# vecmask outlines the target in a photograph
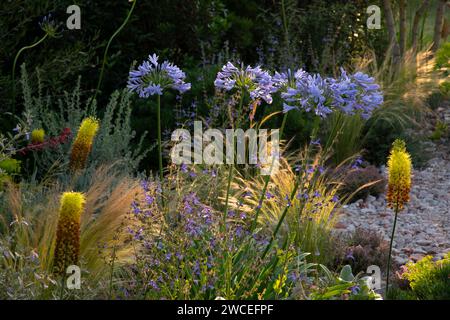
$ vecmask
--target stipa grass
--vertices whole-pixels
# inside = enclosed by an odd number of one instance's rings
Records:
[[[233,210],[244,213],[251,219],[256,208],[261,207],[261,213],[258,218],[258,227],[267,237],[273,231],[286,207],[288,207],[288,211],[278,234],[278,240],[282,242],[291,239],[302,252],[308,252],[312,253],[307,260],[322,263],[330,262],[333,258],[332,239],[331,232],[334,226],[337,213],[345,199],[339,199],[337,192],[341,186],[337,179],[333,179],[327,174],[323,165],[327,157],[321,152],[311,156],[311,146],[299,154],[292,155],[287,159],[281,158],[279,171],[272,176],[266,192],[265,199],[262,203],[258,203],[260,191],[263,187],[264,181],[260,178],[249,180],[240,177],[234,185],[235,195],[231,200]],[[300,181],[297,193],[292,201],[287,199],[297,180]]]

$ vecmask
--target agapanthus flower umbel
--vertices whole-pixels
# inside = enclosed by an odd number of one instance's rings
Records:
[[[53,18],[51,13],[49,14],[43,18],[39,25],[44,32],[49,36],[55,38],[58,36],[58,28],[60,24],[58,24]]]
[[[352,114],[359,113],[364,118],[369,118],[373,111],[383,103],[383,95],[380,90],[380,86],[376,83],[374,78],[367,75],[361,72],[357,72],[352,75],[348,75],[344,69],[341,69],[341,76],[337,79],[329,79],[330,87],[330,92],[332,95],[332,105],[347,114]]]
[[[81,216],[84,210],[85,201],[85,197],[82,193],[74,192],[64,192],[61,198],[55,245],[54,256],[53,269],[55,273],[60,275],[65,274],[67,267],[71,265],[77,265],[79,260],[80,240],[80,224]]]
[[[39,143],[43,143],[45,138],[45,133],[44,129],[36,129],[31,132],[31,143],[35,144]]]
[[[84,169],[88,156],[91,151],[93,140],[99,128],[99,121],[94,118],[90,117],[83,120],[81,124],[75,140],[72,147],[70,158],[70,169],[75,170]]]
[[[287,90],[282,93],[282,97],[285,101],[283,111],[285,113],[295,109],[303,109],[308,112],[313,112],[320,117],[324,118],[331,113],[338,110],[348,114],[359,114],[364,118],[368,118],[375,108],[379,107],[383,102],[383,96],[380,90],[380,86],[376,84],[374,79],[363,73],[359,72],[349,76],[342,68],[339,79],[329,78],[323,78],[318,74],[309,74],[300,69],[295,73],[294,80],[294,84],[288,82]]]
[[[405,142],[399,139],[394,142],[389,156],[387,165],[388,167],[388,185],[387,200],[388,206],[393,209],[402,210],[404,206],[409,200],[409,196],[411,185],[411,171],[412,169],[411,158],[408,152],[406,151]]]
[[[278,89],[274,82],[272,80],[272,76],[266,71],[259,66],[253,67],[250,66],[238,68],[230,62],[223,66],[221,70],[218,74],[214,83],[217,88],[229,91],[235,88],[249,91],[251,100],[262,99],[270,105],[273,101],[272,96]]]
[[[330,89],[327,80],[322,78],[319,74],[309,74],[300,70],[296,73],[295,80],[295,88],[288,87],[287,91],[282,93],[282,98],[287,102],[283,104],[283,112],[285,113],[293,109],[303,109],[307,112],[313,112],[319,116],[324,117],[333,112],[329,105]]]
[[[140,98],[147,98],[153,95],[162,95],[164,90],[170,88],[179,91],[181,94],[191,89],[191,84],[184,82],[186,76],[184,72],[175,65],[166,61],[159,63],[157,54],[149,55],[148,60],[144,61],[137,69],[132,71],[129,74],[128,87],[131,91],[138,93]]]

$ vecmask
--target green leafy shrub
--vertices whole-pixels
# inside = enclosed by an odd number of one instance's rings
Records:
[[[427,256],[415,263],[411,262],[407,263],[406,270],[402,275],[403,278],[409,281],[410,289],[417,299],[426,300],[450,300],[450,253],[449,253],[442,259],[434,262],[432,256]]]
[[[449,98],[450,96],[450,81],[446,81],[442,83],[441,83],[439,87],[440,91],[440,92],[444,97]]]
[[[435,57],[435,63],[437,68],[450,68],[450,42],[448,42],[444,44],[437,50]]]
[[[2,170],[7,173],[11,175],[12,174],[18,174],[20,171],[21,166],[19,161],[15,159],[9,158],[5,159],[0,161],[0,170]]]
[[[413,163],[416,168],[420,168],[425,165],[429,158],[429,153],[425,152],[425,142],[428,138],[428,134],[417,132],[418,128],[416,125],[412,125],[404,126],[397,122],[391,122],[383,120],[378,120],[373,123],[373,126],[366,132],[363,146],[365,151],[364,156],[368,162],[378,166],[384,165],[392,143],[398,138],[404,140],[408,146],[408,150],[412,157]],[[368,122],[372,122],[371,118]],[[398,112],[402,112],[400,109]]]
[[[448,132],[448,128],[449,129],[447,124],[441,121],[438,121],[433,132],[432,133],[430,137],[431,140],[439,140],[445,136]]]

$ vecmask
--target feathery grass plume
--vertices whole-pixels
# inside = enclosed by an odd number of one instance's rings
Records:
[[[406,150],[405,141],[398,139],[394,141],[389,157],[387,165],[388,167],[388,182],[387,203],[390,208],[394,209],[395,214],[390,243],[387,268],[386,285],[386,295],[388,294],[389,288],[389,279],[391,260],[392,250],[398,214],[404,207],[404,206],[409,200],[409,194],[411,186],[411,172],[412,168],[410,156]]]
[[[398,211],[402,210],[404,206],[409,200],[409,194],[411,186],[411,156],[406,152],[405,142],[399,139],[394,142],[388,161],[388,183],[387,202],[389,207],[393,209],[398,209]]]
[[[80,231],[81,215],[84,209],[85,201],[85,197],[82,193],[72,192],[64,192],[61,198],[61,203],[57,228],[55,251],[54,252],[54,272],[57,274],[64,274],[67,267],[71,265],[77,265],[79,257],[80,245]]]
[[[83,120],[81,124],[77,135],[72,147],[70,158],[70,168],[75,171],[84,168],[89,154],[91,150],[94,138],[99,128],[99,121],[94,118],[90,117]]]
[[[260,214],[257,218],[257,229],[260,229],[259,233],[270,237],[276,228],[282,216],[285,215],[279,229],[277,235],[281,242],[291,237],[296,246],[303,252],[313,253],[307,257],[308,262],[327,264],[333,260],[333,240],[332,233],[337,217],[342,205],[346,203],[346,196],[340,199],[337,194],[346,172],[335,177],[327,174],[323,165],[331,157],[322,150],[313,155],[310,147],[306,147],[304,150],[280,157],[279,171],[271,176],[263,200],[261,200],[260,194],[265,183],[264,178],[258,177],[251,179],[246,179],[242,177],[238,177],[233,185],[233,195],[230,199],[230,207],[233,212],[243,212],[253,220],[256,210],[260,209]],[[297,184],[297,190],[293,198],[289,195]],[[286,147],[282,147],[280,152],[282,155]]]
[[[45,138],[45,130],[43,129],[36,129],[32,131],[31,136],[31,142],[34,144],[39,143],[43,143]]]

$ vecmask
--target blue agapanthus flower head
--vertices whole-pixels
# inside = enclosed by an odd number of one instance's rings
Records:
[[[300,69],[294,74],[294,84],[291,80],[282,95],[284,102],[283,112],[285,113],[295,109],[302,109],[308,112],[312,112],[321,117],[325,117],[331,113],[338,110],[348,114],[359,114],[364,118],[368,118],[372,113],[374,109],[380,106],[383,102],[383,96],[379,85],[375,83],[375,79],[363,73],[359,72],[349,76],[346,71],[342,69],[340,77],[336,79],[332,78],[323,78],[318,74],[309,74]]]
[[[254,67],[248,66],[244,68],[243,65],[239,68],[234,65],[230,62],[226,63],[218,74],[214,83],[217,88],[227,91],[229,91],[235,88],[248,91],[252,100],[262,99],[268,103],[271,104],[273,100],[271,95],[278,90],[270,74],[259,66]]]
[[[288,87],[286,92],[283,92],[281,95],[285,102],[283,105],[283,112],[285,113],[294,109],[302,109],[308,112],[312,112],[321,117],[325,117],[332,112],[331,108],[328,105],[329,87],[326,79],[324,79],[318,74],[309,74],[300,69],[294,74],[295,83],[293,87]]]
[[[56,22],[53,18],[52,14],[50,12],[48,15],[43,17],[42,21],[38,23],[40,27],[48,36],[55,38],[59,36],[59,31],[58,31],[60,24]]]
[[[282,88],[288,85],[289,83],[289,74],[290,70],[287,72],[282,72],[280,73],[276,71],[272,78],[272,79],[274,86],[279,87],[277,88]]]
[[[128,83],[127,87],[133,92],[138,93],[141,98],[147,98],[153,95],[162,95],[165,89],[173,89],[179,91],[181,94],[191,89],[191,84],[185,82],[186,75],[182,70],[175,65],[166,61],[159,63],[157,54],[149,55],[148,59],[138,66],[137,70],[130,71]]]
[[[330,79],[330,85],[334,107],[338,108],[346,114],[352,114],[359,113],[364,118],[369,118],[374,109],[378,108],[383,102],[383,95],[378,84],[375,83],[375,79],[361,72],[358,72],[352,75],[348,75],[345,70],[341,69],[341,76],[337,79]]]

